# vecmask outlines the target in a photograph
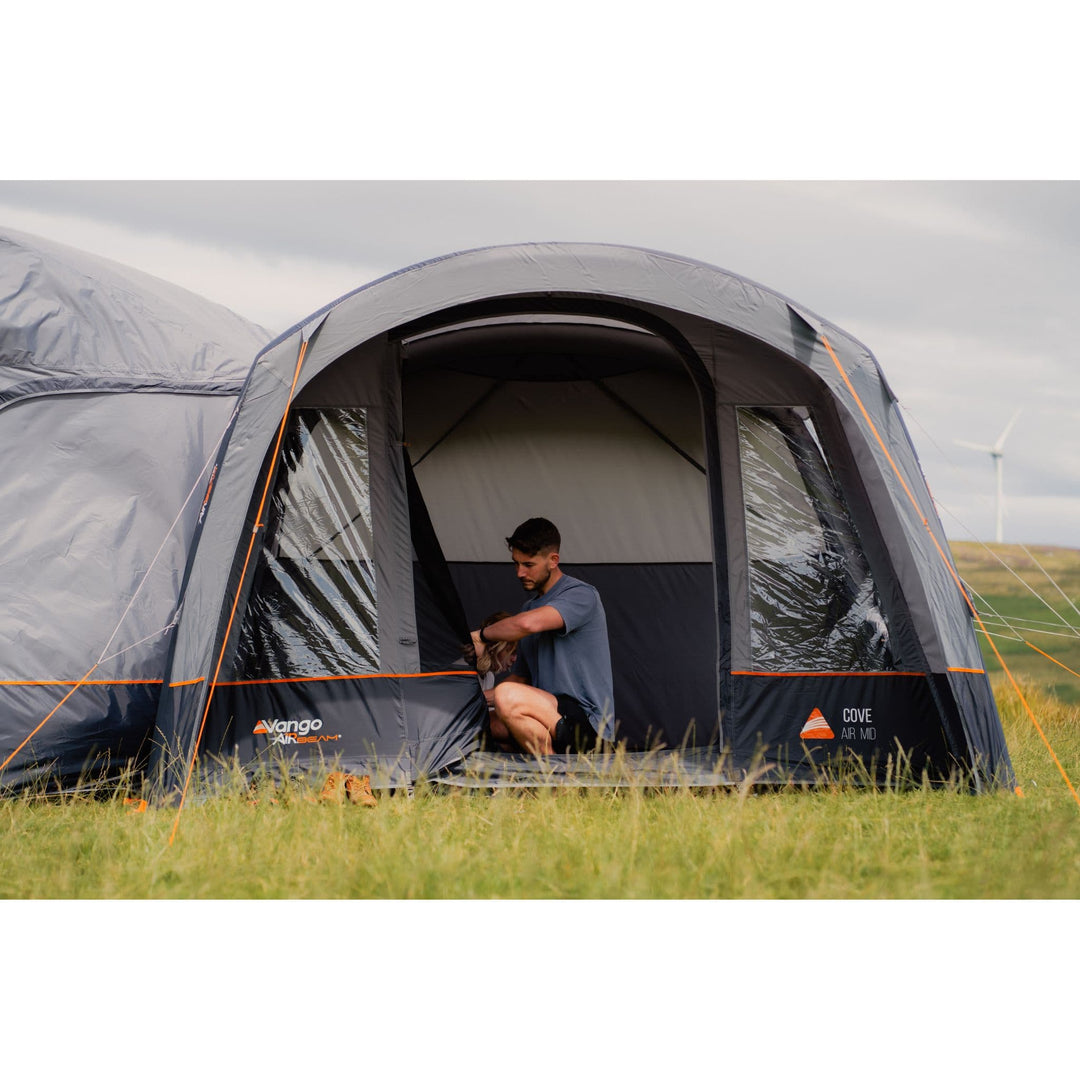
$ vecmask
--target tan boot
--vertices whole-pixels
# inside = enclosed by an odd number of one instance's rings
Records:
[[[320,795],[320,799],[325,801],[342,802],[344,798],[346,781],[346,774],[339,772],[331,772],[327,778]]]
[[[369,775],[358,776],[348,775],[345,780],[345,792],[350,802],[370,807],[377,807],[378,803],[371,789]]]

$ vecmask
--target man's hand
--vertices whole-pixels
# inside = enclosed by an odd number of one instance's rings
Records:
[[[486,647],[480,638],[480,630],[471,631],[472,657],[473,664],[486,651]]]
[[[470,666],[475,667],[480,656],[486,651],[486,646],[479,640],[479,631],[472,631],[470,643],[462,647],[462,653],[465,660]]]

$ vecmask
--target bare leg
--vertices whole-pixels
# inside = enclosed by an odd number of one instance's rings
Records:
[[[492,720],[492,730],[496,737],[500,726],[510,735],[529,753],[540,755],[550,755],[553,751],[552,736],[559,717],[558,705],[554,695],[540,689],[516,682],[503,682],[495,688],[495,715]]]
[[[489,728],[492,739],[500,750],[506,752],[515,752],[520,749],[514,742],[505,724],[501,722],[493,711],[490,715]]]

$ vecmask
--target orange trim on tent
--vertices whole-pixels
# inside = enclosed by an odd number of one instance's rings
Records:
[[[197,678],[188,680],[169,683],[169,688],[178,688],[186,686],[195,685],[205,681],[205,677],[199,677]]]
[[[1062,776],[1075,801],[1080,805],[1080,797],[1048,740],[1027,700],[992,639],[955,569],[951,560],[942,549],[927,519],[922,513],[914,496],[906,483],[860,398],[826,336],[822,332],[821,339],[849,391],[921,520],[941,558],[961,593],[974,619],[978,624],[1005,674]]]
[[[75,688],[82,686],[162,685],[162,679],[102,680],[81,679],[83,680],[0,680],[0,686],[71,686]]]
[[[293,683],[373,679],[405,679],[428,678],[447,676],[470,676],[477,677],[478,673],[472,670],[455,669],[457,670],[422,673],[377,673],[346,675],[305,676],[297,677],[215,682],[214,687],[228,687]]]
[[[98,666],[96,662],[81,680],[75,681],[57,681],[35,682],[8,681],[1,685],[20,685],[24,686],[47,685],[68,686],[72,687],[53,708],[12,751],[0,764],[0,775],[11,762],[32,739],[75,693],[80,687],[88,685],[160,685],[163,680],[132,680],[128,681],[90,680],[89,677]]]

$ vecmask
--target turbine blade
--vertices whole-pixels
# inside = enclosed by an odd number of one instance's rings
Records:
[[[977,444],[963,440],[953,439],[954,443],[963,447],[992,454],[995,452],[995,448],[987,445]]]
[[[994,452],[1000,453],[1006,439],[1021,413],[1022,410],[1017,410],[1009,421],[997,440],[993,448]]]

